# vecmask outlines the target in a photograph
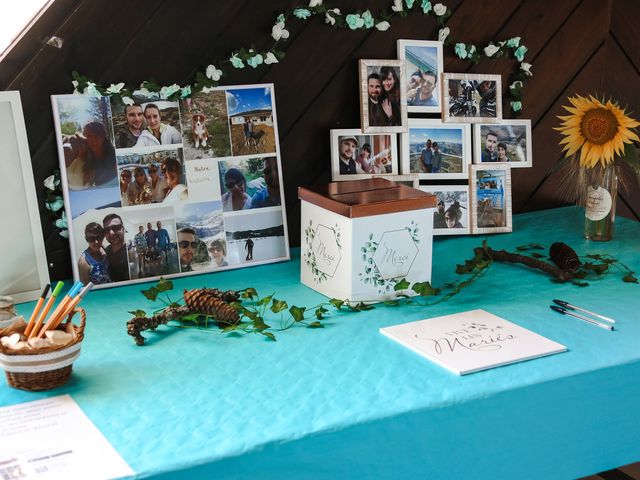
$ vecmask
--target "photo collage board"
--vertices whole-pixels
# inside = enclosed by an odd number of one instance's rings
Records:
[[[434,215],[434,235],[481,234],[511,231],[511,169],[532,167],[532,145],[531,120],[502,119],[502,80],[500,75],[480,74],[462,74],[443,72],[443,42],[401,39],[397,41],[397,59],[359,60],[361,124],[359,128],[330,130],[333,181],[353,180],[378,176],[419,188],[437,196],[437,206]],[[376,145],[390,146],[382,149]]]
[[[61,175],[75,280],[94,283],[97,287],[146,281],[160,278],[244,267],[290,259],[273,84],[214,87],[176,101],[162,99],[150,92],[138,91],[124,104],[117,104],[106,97],[79,95],[53,95],[52,101],[60,162]]]

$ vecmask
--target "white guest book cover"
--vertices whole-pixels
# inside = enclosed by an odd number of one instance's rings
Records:
[[[456,374],[463,375],[499,366],[566,351],[566,347],[483,310],[479,309],[471,311],[387,327],[381,328],[380,332],[408,348]]]

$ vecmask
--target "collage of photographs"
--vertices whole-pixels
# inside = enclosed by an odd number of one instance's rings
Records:
[[[381,60],[359,60],[361,126],[353,129],[334,129],[330,131],[332,179],[336,181],[381,177],[417,188],[436,195],[438,204],[434,214],[434,235],[499,233],[511,231],[511,168],[532,168],[532,137],[530,120],[502,119],[502,76],[486,74],[463,74],[444,72],[442,41],[397,40],[397,59]]]
[[[289,259],[289,251],[283,195],[280,187],[282,179],[273,84],[215,88],[178,101],[162,100],[144,92],[137,92],[127,104],[114,104],[106,97],[75,95],[52,96],[65,204],[68,218],[75,280],[101,285],[147,280],[175,275],[242,267]]]

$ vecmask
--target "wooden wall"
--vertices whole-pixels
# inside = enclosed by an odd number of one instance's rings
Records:
[[[21,91],[37,188],[42,195],[42,182],[58,164],[49,95],[71,93],[71,70],[77,70],[104,85],[123,81],[132,86],[151,78],[162,84],[191,82],[195,72],[226,56],[234,48],[252,45],[260,49],[271,46],[270,30],[277,12],[298,4],[283,0],[222,0],[214,2],[191,0],[58,0],[0,64],[0,89]],[[610,94],[638,116],[640,97],[637,93],[640,76],[640,32],[633,23],[640,15],[640,2],[631,0],[447,0],[443,2],[454,12],[448,23],[456,40],[483,45],[492,40],[520,36],[529,50],[526,59],[533,64],[534,77],[524,91],[524,118],[532,119],[534,168],[513,170],[513,213],[556,207],[565,203],[555,177],[547,174],[560,157],[559,136],[553,129],[569,94]],[[350,128],[359,126],[357,58],[396,58],[396,38],[435,39],[439,28],[434,19],[415,13],[404,19],[395,19],[388,32],[332,30],[319,17],[307,23],[291,19],[287,25],[292,35],[285,45],[287,57],[279,64],[257,69],[236,70],[223,79],[225,84],[273,82],[275,87],[289,228],[292,245],[299,244],[299,203],[296,197],[296,186],[330,181],[329,128]],[[51,226],[51,213],[41,209],[52,278],[65,278],[71,275],[68,245]],[[514,60],[483,61],[474,67],[445,52],[445,71],[499,73],[506,79],[517,65]],[[640,194],[621,193],[617,213],[640,220]],[[383,0],[349,0],[333,2],[344,11],[367,8],[374,10],[392,4]],[[65,41],[61,49],[44,45],[43,39],[55,34]]]

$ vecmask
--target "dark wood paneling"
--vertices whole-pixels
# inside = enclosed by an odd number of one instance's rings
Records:
[[[42,180],[57,166],[57,157],[49,95],[71,92],[71,70],[77,70],[105,84],[126,81],[131,87],[152,78],[163,84],[191,82],[195,72],[227,58],[231,50],[241,47],[268,48],[271,44],[270,32],[277,13],[297,4],[291,0],[260,2],[253,0],[206,2],[187,0],[182,2],[142,0],[133,8],[126,0],[58,0],[1,65],[0,88],[21,90],[37,189],[42,196]],[[520,36],[529,50],[526,59],[534,65],[534,75],[524,92],[524,117],[533,119],[534,168],[513,170],[514,212],[554,207],[568,202],[561,192],[560,175],[547,175],[561,156],[558,133],[553,130],[568,95],[609,93],[636,114],[640,111],[640,98],[635,93],[640,76],[640,34],[634,19],[640,15],[640,2],[629,0],[452,0],[445,2],[453,13],[448,22],[453,40],[484,46],[488,41]],[[279,46],[288,54],[280,64],[254,69],[231,70],[222,84],[275,83],[289,229],[292,245],[299,243],[299,205],[295,188],[330,179],[329,129],[359,127],[357,59],[364,58],[395,58],[397,38],[434,39],[439,29],[436,19],[415,13],[405,18],[395,18],[388,32],[336,30],[325,25],[321,17],[305,23],[292,18],[286,24],[292,36]],[[68,243],[57,235],[50,223],[51,215],[43,208],[41,212],[53,278],[70,276]],[[445,70],[503,74],[504,90],[517,63],[511,59],[489,60],[473,65],[458,59],[448,48],[445,54]],[[640,211],[639,188],[622,194],[617,213],[637,218]],[[352,0],[336,2],[343,12],[379,8],[382,2]],[[62,50],[44,46],[41,39],[56,34],[65,40]]]

